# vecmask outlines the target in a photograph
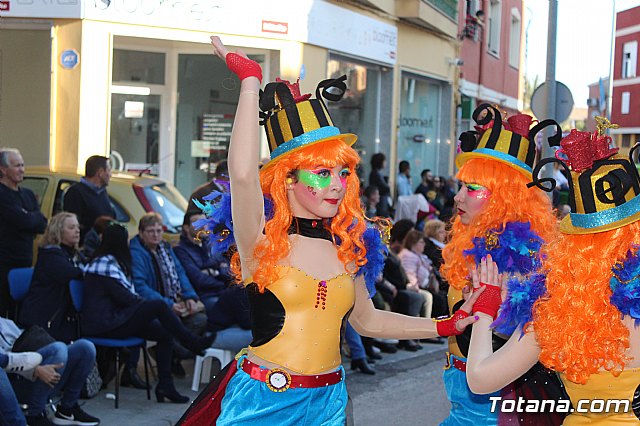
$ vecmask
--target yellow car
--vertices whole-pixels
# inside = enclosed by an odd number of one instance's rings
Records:
[[[137,227],[139,218],[145,213],[153,211],[160,213],[165,225],[165,239],[174,244],[178,242],[183,219],[188,203],[172,184],[154,176],[134,174],[114,171],[107,190],[112,205],[116,213],[115,219],[127,226],[130,238],[138,233]],[[79,182],[82,176],[75,171],[53,171],[46,167],[26,167],[24,180],[21,185],[30,189],[34,192],[44,215],[48,218],[63,210],[63,197],[66,190],[75,182]]]

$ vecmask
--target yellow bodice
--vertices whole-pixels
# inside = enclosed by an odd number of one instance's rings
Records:
[[[268,286],[268,290],[273,293],[284,308],[285,314],[284,325],[276,336],[260,346],[250,346],[249,350],[257,356],[272,363],[280,365],[298,374],[315,374],[335,369],[341,364],[340,345],[340,336],[343,319],[353,306],[355,301],[355,290],[352,276],[345,273],[327,280],[320,280],[307,274],[300,269],[284,266],[278,266],[281,272],[279,279]]]
[[[571,400],[574,411],[565,420],[563,426],[592,425],[636,425],[640,424],[640,420],[633,412],[631,407],[634,395],[640,384],[640,368],[624,370],[617,378],[609,372],[604,371],[590,376],[586,384],[582,385],[567,380],[563,373],[559,375]],[[611,411],[615,410],[616,405],[606,402],[614,399],[629,401],[627,412],[593,412],[597,411],[606,411],[608,403]],[[593,409],[588,412],[576,412],[580,407],[586,410]],[[601,404],[595,400],[604,400],[604,409],[600,408]],[[579,400],[587,400],[587,402],[581,402],[579,408]]]

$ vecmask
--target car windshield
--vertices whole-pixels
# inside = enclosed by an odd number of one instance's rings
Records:
[[[144,187],[144,192],[146,197],[154,211],[158,212],[163,217],[163,221],[167,227],[169,231],[177,232],[182,224],[186,207],[183,200],[178,193],[174,193],[166,184],[158,184]]]

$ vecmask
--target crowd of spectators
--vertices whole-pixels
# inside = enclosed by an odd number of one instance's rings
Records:
[[[0,154],[0,350],[0,424],[23,425],[98,425],[100,420],[80,409],[78,400],[94,370],[99,371],[105,388],[116,374],[110,349],[93,345],[85,336],[108,338],[139,337],[153,343],[151,350],[157,366],[158,383],[154,391],[158,402],[186,403],[190,398],[177,393],[172,377],[186,374],[179,361],[196,356],[211,346],[237,352],[251,342],[248,300],[243,287],[233,285],[227,257],[212,257],[206,245],[207,235],[198,232],[192,224],[204,216],[193,207],[186,212],[180,242],[174,247],[163,239],[164,227],[161,214],[150,212],[139,218],[137,235],[128,235],[126,227],[116,222],[108,194],[111,169],[107,157],[93,156],[86,161],[85,176],[65,192],[62,211],[47,222],[32,191],[19,185],[24,177],[24,162],[19,150],[2,148]],[[9,293],[8,276],[10,269],[32,267],[34,238],[42,233],[27,295],[17,304]],[[146,390],[146,384],[137,373],[140,349],[121,351],[126,363],[122,373],[122,385]],[[195,190],[194,197],[200,199],[212,190],[229,190],[224,161],[219,167],[214,181]],[[83,280],[84,298],[81,312],[77,312],[72,301],[69,283],[75,279]],[[55,410],[47,410],[48,401],[55,396],[59,402]]]

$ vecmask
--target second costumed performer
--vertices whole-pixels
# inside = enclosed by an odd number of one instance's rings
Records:
[[[557,157],[542,160],[534,170],[532,184],[551,191],[556,184],[555,179],[539,177],[540,167],[550,162],[559,163],[569,174],[569,198],[571,213],[560,222],[560,237],[548,247],[549,257],[542,262],[545,275],[532,275],[527,280],[499,283],[500,266],[485,260],[474,278],[474,285],[506,285],[508,292],[502,306],[503,318],[519,327],[503,347],[494,352],[491,346],[491,317],[480,312],[480,321],[474,325],[469,354],[468,384],[477,392],[487,393],[504,386],[539,361],[559,374],[571,401],[548,401],[544,398],[529,398],[519,405],[522,411],[551,411],[568,413],[563,426],[594,425],[640,425],[640,255],[638,251],[640,238],[640,175],[632,158],[640,143],[631,149],[628,157],[617,153],[617,148],[610,148],[611,138],[603,133],[610,123],[605,119],[599,118],[600,124],[594,133],[572,130],[561,142]]]
[[[461,187],[455,198],[458,214],[453,220],[450,238],[443,251],[444,263],[440,271],[449,284],[448,303],[452,313],[463,303],[463,291],[471,289],[471,271],[482,258],[492,258],[508,276],[522,278],[536,272],[541,266],[541,248],[555,236],[556,220],[551,210],[551,203],[542,190],[528,188],[536,155],[534,139],[538,132],[549,125],[555,127],[554,144],[561,138],[560,127],[553,120],[546,120],[533,126],[532,118],[525,114],[514,115],[504,120],[500,111],[488,104],[482,104],[472,113],[477,125],[476,130],[463,133],[460,137],[462,151],[456,158],[456,164],[460,168],[457,174]],[[538,365],[525,376],[493,395],[477,395],[468,388],[466,374],[466,360],[471,334],[470,326],[463,334],[449,338],[449,351],[443,377],[446,391],[452,407],[449,416],[441,425],[452,426],[511,424],[557,425],[562,423],[562,415],[524,414],[512,417],[507,413],[492,412],[490,397],[500,395],[509,400],[521,394],[530,394],[552,399],[559,398],[564,394],[557,378]],[[498,348],[513,331],[506,325],[500,329],[502,336],[494,335],[494,345]],[[478,312],[486,312],[480,305],[492,296],[500,303],[500,294],[486,292],[476,305]]]
[[[360,159],[351,145],[357,140],[355,135],[341,133],[333,124],[322,98],[338,101],[346,89],[345,77],[319,83],[315,99],[300,94],[297,86],[281,82],[269,83],[260,94],[261,66],[238,53],[229,53],[217,37],[211,37],[215,52],[241,80],[240,94],[230,143],[228,160],[232,199],[213,194],[213,204],[206,207],[209,216],[206,226],[215,234],[209,239],[228,245],[233,237],[237,250],[232,259],[232,267],[240,281],[249,287],[253,340],[246,353],[230,364],[193,404],[181,421],[183,425],[296,425],[309,424],[344,425],[347,396],[340,352],[340,332],[347,318],[356,331],[364,336],[405,339],[416,339],[457,334],[477,318],[467,316],[478,296],[472,297],[449,319],[436,322],[432,319],[411,317],[375,309],[370,299],[377,274],[383,266],[384,248],[378,230],[367,226],[359,201],[359,183],[354,170]],[[271,152],[271,161],[259,169],[259,104]],[[225,206],[231,205],[231,218],[223,219]]]

